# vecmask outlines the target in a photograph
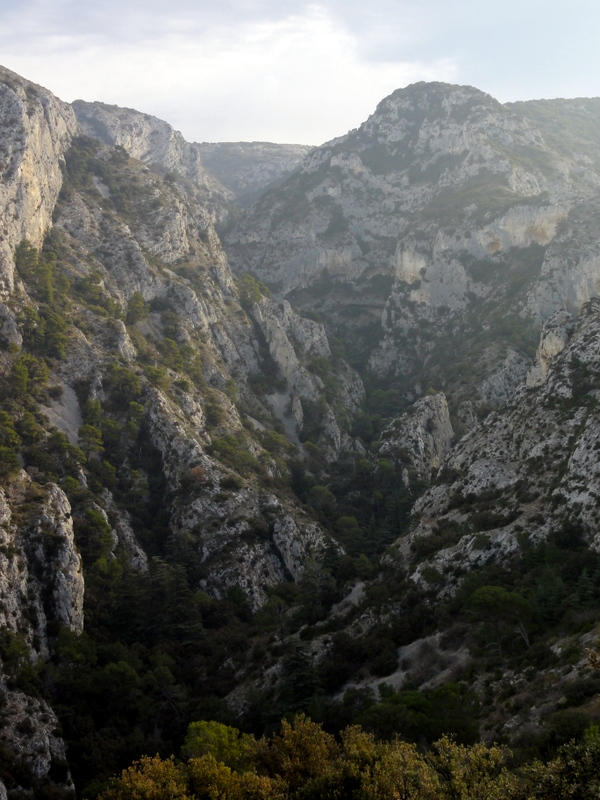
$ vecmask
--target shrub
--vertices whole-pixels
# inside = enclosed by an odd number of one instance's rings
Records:
[[[139,321],[148,317],[150,313],[150,306],[144,299],[140,292],[136,291],[129,300],[127,305],[126,320],[127,324],[132,325]]]
[[[8,447],[0,446],[0,476],[6,478],[17,473],[20,469],[20,465],[17,454],[15,451]]]

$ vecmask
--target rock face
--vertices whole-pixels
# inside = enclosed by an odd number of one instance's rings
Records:
[[[395,420],[382,431],[378,456],[391,459],[403,473],[403,480],[406,486],[410,485],[409,473],[413,473],[413,479],[427,484],[431,483],[432,475],[438,471],[444,458],[450,449],[454,436],[447,403],[445,396],[442,393],[422,398],[416,402],[411,410]]]
[[[0,67],[0,114],[3,124],[0,140],[0,232],[0,300],[13,290],[14,282],[13,250],[21,240],[28,239],[37,246],[41,245],[44,236],[51,224],[53,211],[62,182],[61,165],[64,161],[64,155],[78,127],[72,109],[45,89],[28,82],[6,69]]]
[[[345,417],[357,408],[364,390],[356,373],[337,359],[335,388],[314,371],[331,372],[331,349],[323,326],[294,314],[289,304],[278,305],[263,297],[248,317],[241,305],[238,291],[213,224],[210,203],[197,189],[159,176],[118,149],[110,148],[93,139],[76,139],[70,158],[86,162],[87,176],[73,181],[69,168],[61,201],[54,210],[55,228],[60,239],[61,262],[71,282],[82,288],[92,279],[96,294],[107,307],[122,309],[137,295],[161,311],[153,311],[132,330],[121,320],[93,314],[98,304],[82,308],[86,323],[71,330],[66,356],[56,368],[64,398],[52,406],[52,419],[69,437],[76,433],[73,420],[83,421],[73,390],[82,381],[89,386],[90,396],[104,402],[108,393],[101,377],[115,360],[144,376],[139,360],[142,351],[157,353],[165,336],[165,312],[171,315],[170,347],[175,356],[164,378],[182,385],[175,395],[145,383],[146,420],[149,441],[160,454],[164,479],[177,496],[172,507],[171,524],[174,535],[192,530],[199,558],[206,566],[203,586],[216,597],[240,585],[255,609],[266,601],[265,587],[302,575],[302,558],[318,558],[325,552],[328,536],[291,504],[262,496],[257,476],[232,479],[230,462],[219,461],[219,449],[233,437],[245,460],[275,479],[284,469],[244,427],[239,409],[227,395],[233,385],[247,412],[272,424],[273,412],[268,388],[257,395],[252,385],[268,368],[293,410],[294,440],[303,427],[302,403],[313,403],[312,422],[321,421],[322,444],[330,459],[351,442],[330,404],[336,399]],[[138,121],[143,115],[108,108],[102,118],[111,123],[115,141],[122,142],[148,162],[158,160],[183,172],[189,152],[170,128],[158,126],[162,138],[152,136],[156,119]],[[112,519],[111,526],[135,569],[145,570],[148,563],[126,518],[106,493],[96,503]],[[178,347],[197,363],[196,386],[183,379],[186,367]],[[200,470],[204,476],[190,493],[188,476]],[[267,532],[256,530],[255,519],[268,518]],[[285,542],[286,530],[295,536],[295,542]],[[227,482],[240,485],[225,492]]]
[[[336,544],[287,487],[290,460],[307,461],[299,441],[307,402],[322,450],[329,459],[352,442],[345,429],[364,392],[359,376],[333,352],[324,326],[268,299],[256,283],[252,303],[232,275],[215,227],[232,195],[205,170],[197,150],[165,123],[130,110],[77,103],[80,128],[70,107],[5,70],[0,75],[0,110],[2,114],[0,208],[3,236],[0,374],[3,388],[0,428],[1,466],[0,511],[0,682],[6,679],[6,704],[14,721],[3,727],[4,745],[26,775],[22,788],[5,779],[7,796],[35,796],[47,786],[67,797],[73,789],[52,709],[20,693],[10,647],[22,647],[26,662],[60,661],[61,634],[79,636],[84,628],[84,578],[75,536],[91,573],[114,576],[125,570],[144,586],[154,579],[158,551],[182,548],[193,567],[189,596],[226,601],[231,593],[253,613],[266,604],[273,586],[301,581],[307,564],[319,565]],[[248,169],[240,184],[250,191],[289,167],[299,154],[292,146],[270,169],[268,146],[243,149]],[[272,398],[281,395],[294,409],[289,420]],[[147,509],[152,504],[161,520],[160,539]],[[15,259],[15,247],[25,238],[25,257]],[[290,440],[282,435],[291,419]]]
[[[219,219],[226,213],[226,205],[233,200],[239,205],[247,205],[258,193],[296,168],[311,148],[301,145],[285,145],[257,142],[223,143],[189,143],[165,121],[134,110],[97,102],[93,103],[76,100],[73,105],[78,122],[85,133],[108,144],[121,146],[133,157],[162,172],[176,173],[192,181],[196,189],[203,191],[205,204],[209,205]]]
[[[53,484],[38,485],[22,472],[0,489],[0,626],[3,644],[0,679],[1,716],[0,737],[4,753],[0,784],[0,793],[4,787],[6,797],[35,797],[50,789],[69,799],[75,796],[63,742],[57,731],[59,724],[54,712],[43,699],[33,698],[16,688],[12,680],[25,661],[33,662],[49,657],[49,637],[62,627],[80,635],[83,629],[84,583],[81,558],[75,546],[70,505],[63,491]],[[8,764],[12,765],[7,776],[5,771]]]
[[[413,533],[400,544],[402,552],[409,552],[409,543],[419,537],[429,537],[440,524],[463,532],[452,546],[441,549],[429,559],[429,565],[443,572],[450,563],[460,563],[462,567],[472,568],[492,557],[501,559],[521,548],[519,535],[526,530],[535,542],[568,530],[564,535],[581,536],[595,548],[599,548],[597,498],[600,488],[600,476],[597,466],[597,450],[600,445],[600,421],[596,400],[598,377],[600,373],[600,305],[594,301],[587,305],[577,320],[564,313],[555,315],[544,326],[536,361],[527,378],[504,410],[495,412],[457,443],[444,460],[440,472],[441,481],[418,500],[413,509]],[[455,584],[450,576],[445,589],[450,590]]]
[[[232,192],[238,205],[247,206],[261,192],[296,169],[311,149],[309,146],[297,145],[276,144],[264,142],[228,142],[226,143],[198,143],[196,146],[206,168],[224,187]]]
[[[287,389],[283,396],[273,396],[270,402],[285,424],[289,419],[288,430],[295,439],[305,426],[305,413],[302,402],[314,405],[322,400],[324,385],[323,376],[326,380],[331,367],[332,356],[326,333],[322,324],[302,317],[295,313],[288,302],[277,303],[269,300],[265,300],[253,307],[252,315],[265,338],[271,357],[286,381]],[[337,395],[346,412],[351,415],[358,411],[364,395],[364,387],[358,374],[346,364],[339,364],[336,370]],[[325,404],[320,413],[328,419],[320,437],[330,458],[335,458],[341,450],[353,446],[350,437],[341,430],[330,405]],[[310,371],[307,367],[317,359],[317,373]],[[285,406],[281,415],[282,399]],[[320,377],[318,371],[324,373]]]
[[[185,140],[182,135],[166,122],[153,116],[141,113],[135,110],[97,102],[93,103],[78,100],[73,103],[73,108],[80,126],[86,135],[96,138],[111,146],[120,145],[134,158],[166,172],[176,172],[203,188],[223,191],[210,178],[203,164],[197,148]]]
[[[474,88],[440,84],[416,84],[390,94],[360,128],[310,152],[294,175],[259,200],[227,235],[226,246],[234,269],[253,272],[299,309],[318,311],[327,326],[360,343],[370,370],[380,378],[391,377],[411,398],[426,381],[451,396],[453,413],[468,396],[479,408],[503,402],[521,381],[529,365],[541,323],[561,307],[576,311],[598,291],[598,240],[595,220],[600,174],[594,155],[600,122],[598,100],[503,105]],[[560,116],[566,133],[561,140],[551,122],[554,113]],[[374,343],[373,331],[379,323],[382,336]],[[466,383],[470,387],[463,398],[459,391]],[[435,361],[435,377],[427,365]]]
[[[0,578],[2,597],[0,609],[0,624],[14,633],[20,633],[36,655],[44,656],[48,655],[47,632],[49,622],[67,627],[76,634],[83,630],[83,607],[84,585],[81,558],[75,546],[70,505],[65,495],[56,485],[48,484],[42,488],[34,485],[24,472],[18,478],[0,490],[0,534],[2,542]]]
[[[8,797],[73,791],[53,710],[23,693],[24,666],[38,665],[57,713],[69,705],[59,691],[73,686],[82,707],[94,677],[128,676],[138,719],[129,748],[153,747],[162,725],[175,742],[189,714],[210,713],[223,701],[241,709],[257,687],[279,704],[277,682],[285,682],[287,644],[310,640],[306,653],[328,682],[345,635],[362,640],[355,656],[385,644],[384,658],[347,667],[372,687],[397,658],[415,658],[422,644],[451,646],[444,621],[473,569],[507,568],[510,556],[558,536],[599,551],[600,327],[599,283],[600,106],[597,102],[503,105],[472,88],[421,83],[393,93],[360,128],[317,149],[252,143],[190,145],[166,123],[133,110],[77,101],[74,112],[45,91],[5,71],[0,74],[1,259],[4,305],[0,305],[0,629],[2,744],[24,779],[0,773]],[[267,189],[228,235],[227,248],[239,274],[235,278],[218,232],[233,199],[241,206],[261,189]],[[112,759],[105,720],[89,716],[90,737],[79,743],[79,728],[71,728],[71,747],[95,747]],[[430,665],[430,681],[454,679],[449,661],[443,670]],[[69,683],[75,662],[86,674],[81,686]],[[146,684],[157,688],[151,703],[137,702]],[[550,111],[568,131],[562,140],[547,116]],[[417,671],[399,666],[394,686]],[[334,626],[324,619],[334,600]],[[466,647],[450,663],[466,663]],[[146,620],[145,600],[158,618]]]
[[[8,799],[15,797],[32,798],[47,796],[48,791],[65,800],[75,798],[75,788],[70,777],[64,742],[57,734],[58,721],[53,711],[44,700],[29,697],[21,691],[8,689],[5,681],[0,681],[0,694],[2,701],[2,727],[0,731],[0,739],[3,749],[3,778],[0,782],[0,798]],[[5,775],[4,770],[7,763],[11,763],[10,775]]]

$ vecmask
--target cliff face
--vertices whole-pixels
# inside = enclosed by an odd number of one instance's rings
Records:
[[[26,798],[53,786],[64,797],[75,796],[67,762],[64,743],[57,732],[58,722],[53,711],[42,698],[33,698],[15,682],[22,668],[50,657],[51,643],[60,627],[79,636],[83,629],[84,582],[81,557],[75,545],[70,505],[63,491],[54,484],[38,485],[22,470],[14,479],[4,482],[0,494],[0,605],[1,659],[0,695],[2,699],[2,723],[0,734],[4,754],[0,778],[0,787],[12,798],[20,790]]]
[[[245,206],[263,190],[295,169],[311,148],[301,145],[286,145],[258,142],[218,143],[189,143],[166,122],[155,117],[130,109],[78,100],[72,105],[82,130],[88,135],[99,139],[108,145],[120,145],[133,157],[162,172],[174,172],[192,181],[196,189],[204,194],[203,201],[220,220],[226,219],[228,203]]]
[[[527,530],[535,542],[557,536],[566,524],[597,548],[597,491],[596,446],[600,433],[596,399],[599,364],[598,338],[600,309],[597,300],[592,300],[576,321],[568,313],[560,312],[549,319],[543,329],[534,365],[508,405],[500,411],[493,413],[459,442],[446,457],[442,465],[442,475],[449,476],[418,500],[413,511],[415,536],[429,536],[433,526],[443,519],[469,531],[452,548],[439,550],[432,562],[437,565],[449,562],[458,552],[462,564],[480,562],[490,554],[472,547],[477,536],[484,530],[497,557],[520,548],[518,534]],[[485,528],[478,528],[477,517],[483,507],[486,513]],[[406,549],[411,540],[409,536],[401,546]]]
[[[255,607],[265,601],[264,586],[301,574],[301,553],[315,557],[324,551],[326,537],[316,526],[294,519],[292,505],[259,493],[256,477],[240,481],[240,493],[221,490],[230,468],[219,462],[214,440],[231,437],[251,463],[263,463],[267,475],[278,476],[283,471],[259,440],[269,419],[288,426],[296,443],[304,425],[302,401],[320,405],[315,418],[324,418],[323,445],[331,457],[352,443],[324,396],[324,381],[311,370],[311,359],[318,358],[328,370],[332,355],[323,326],[295,315],[287,304],[278,308],[255,289],[249,317],[241,306],[239,294],[214,227],[210,199],[198,191],[211,185],[193,147],[165,123],[128,110],[78,103],[75,108],[86,129],[130,151],[148,163],[176,171],[192,183],[168,174],[164,180],[134,159],[95,140],[78,138],[68,153],[61,202],[55,205],[60,183],[60,156],[55,154],[56,186],[46,212],[38,220],[37,246],[54,215],[58,268],[78,290],[70,305],[74,323],[69,326],[67,348],[53,369],[67,403],[50,417],[76,443],[78,425],[85,421],[74,389],[87,382],[90,398],[104,402],[108,394],[103,382],[107,368],[116,360],[146,381],[142,364],[159,356],[163,341],[174,351],[163,367],[164,378],[144,389],[149,440],[160,453],[169,490],[180,493],[171,518],[174,529],[212,529],[210,540],[198,540],[198,553],[212,564],[206,585],[218,594],[240,579]],[[265,541],[231,555],[231,542],[252,535],[248,521],[266,515],[274,521],[293,519],[278,528],[279,545]],[[330,399],[339,394],[346,416],[358,407],[363,391],[359,377],[342,364],[337,389],[327,389]],[[155,309],[129,329],[117,316],[135,296]],[[205,472],[207,481],[195,493],[181,492],[182,478],[195,468]],[[273,388],[255,392],[252,387],[267,367],[272,372]],[[13,234],[12,246],[31,229],[23,227]],[[297,545],[283,543],[286,530],[293,531]],[[26,306],[28,298],[22,289],[13,299]],[[218,552],[226,552],[226,567],[218,566]],[[193,362],[195,383],[184,376]],[[245,422],[247,414],[258,416],[264,422]],[[293,564],[281,553],[297,551]],[[66,108],[66,117],[74,131],[73,114]],[[25,142],[23,160],[33,159]],[[232,385],[240,402],[233,403]]]
[[[0,247],[0,296],[5,299],[14,287],[14,274],[13,249],[23,239],[28,239],[39,247],[51,223],[53,211],[62,182],[61,165],[64,161],[64,155],[78,127],[72,109],[43,88],[27,82],[3,67],[0,71],[0,115],[3,125],[0,141],[0,217],[2,221],[2,233]]]
[[[597,239],[594,220],[600,177],[599,163],[592,144],[599,129],[595,101],[583,101],[579,111],[572,105],[516,104],[504,106],[476,89],[442,84],[417,84],[390,94],[360,128],[311,152],[294,175],[260,199],[227,235],[226,246],[234,269],[251,271],[299,308],[319,312],[330,329],[358,340],[362,360],[377,377],[391,379],[410,397],[418,396],[426,381],[452,396],[452,413],[464,417],[466,400],[481,408],[509,396],[525,374],[542,321],[561,308],[577,309],[597,292]],[[563,115],[565,134],[561,140],[552,121],[556,112]],[[468,384],[470,397],[461,395],[460,385]],[[467,377],[464,366],[467,361],[476,366]],[[452,340],[452,353],[441,354]],[[515,320],[507,332],[506,319]],[[435,360],[435,372],[427,368]]]
[[[0,772],[10,798],[21,790],[32,796],[46,784],[71,797],[73,787],[53,711],[41,699],[33,701],[24,674],[54,662],[68,684],[70,650],[64,651],[66,631],[78,638],[97,603],[97,581],[114,581],[126,569],[149,588],[167,553],[178,553],[190,570],[190,590],[210,603],[228,603],[232,592],[249,615],[264,606],[273,587],[301,582],[307,565],[319,565],[336,543],[287,487],[291,461],[305,459],[300,443],[309,406],[315,446],[329,460],[354,442],[345,430],[364,393],[359,376],[333,353],[323,326],[269,300],[267,289],[251,278],[236,282],[214,227],[231,196],[203,167],[197,150],[165,123],[128,110],[75,104],[87,136],[82,134],[71,108],[43,90],[4,70],[1,75],[3,177],[0,192],[3,239],[0,376],[3,387],[0,433],[2,487],[0,491],[0,627],[6,702],[15,721],[4,728],[4,741],[24,775],[20,789],[10,773]],[[240,183],[253,188],[288,166],[295,150],[268,169],[265,147],[250,157],[260,163]],[[27,717],[40,733],[31,738],[21,718]],[[85,609],[82,555],[88,583]],[[52,699],[62,704],[59,680]]]
[[[218,204],[224,204],[229,198],[228,192],[206,170],[197,147],[184,139],[182,135],[166,122],[150,115],[144,114],[132,109],[118,107],[97,102],[93,103],[78,100],[73,103],[73,109],[81,129],[85,134],[98,139],[108,145],[122,147],[134,158],[162,172],[174,172],[192,181],[197,190],[204,191],[206,204],[212,200]]]
[[[381,432],[381,443],[378,449],[378,457],[392,459],[397,469],[401,471],[403,483],[409,488],[411,480],[430,484],[440,467],[454,440],[454,433],[450,419],[447,402],[443,393],[420,398],[408,412],[396,419]]]
[[[273,520],[292,514],[289,504],[259,497],[256,476],[241,491],[222,492],[229,472],[218,460],[218,440],[234,436],[235,446],[274,477],[281,472],[239,411],[268,420],[273,418],[268,391],[262,396],[253,392],[252,383],[271,364],[282,390],[301,414],[302,397],[317,403],[323,393],[323,382],[307,368],[310,355],[331,356],[323,326],[299,318],[287,308],[287,326],[293,342],[283,333],[275,347],[268,326],[279,325],[274,307],[259,294],[251,318],[244,313],[233,277],[205,206],[183,188],[157,177],[136,162],[129,162],[121,155],[116,179],[114,151],[95,145],[94,160],[89,162],[89,189],[68,188],[55,213],[55,226],[62,234],[61,243],[70,280],[82,282],[94,272],[100,292],[124,308],[136,293],[157,309],[129,330],[118,320],[89,319],[90,330],[76,330],[60,370],[61,381],[69,388],[84,380],[92,383],[92,395],[103,401],[107,394],[103,381],[104,372],[115,356],[142,376],[141,353],[159,352],[163,338],[174,349],[163,382],[146,390],[148,436],[161,455],[168,487],[180,495],[173,508],[173,530],[198,530],[198,552],[203,562],[210,558],[210,574],[205,585],[218,594],[234,583],[244,586],[255,608],[265,600],[263,587],[281,581],[287,573],[299,574],[299,563],[290,571],[278,548],[266,542],[232,551],[232,542],[253,536],[249,520],[263,517],[268,506]],[[195,469],[203,470],[206,480],[191,493],[181,491],[183,477]],[[309,525],[307,536],[312,544],[298,546],[323,552],[325,535]],[[187,359],[198,360],[196,384],[184,379],[187,365],[179,354],[184,347]],[[126,203],[120,215],[106,212],[106,202]],[[122,200],[123,185],[138,185],[134,197]],[[303,523],[293,528],[299,541],[303,539]],[[355,404],[362,390],[359,379],[355,378]],[[166,318],[171,319],[172,337],[165,332]],[[302,430],[302,416],[298,416],[295,436]],[[219,566],[218,555],[222,551],[227,565]],[[199,532],[212,528],[209,539]],[[167,383],[178,388],[167,392]]]

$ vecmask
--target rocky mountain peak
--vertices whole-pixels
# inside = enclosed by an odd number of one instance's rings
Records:
[[[99,139],[109,145],[123,147],[131,156],[164,173],[173,172],[186,178],[209,194],[214,193],[221,204],[231,198],[229,193],[207,173],[197,149],[194,145],[186,141],[180,132],[176,130],[168,123],[154,116],[131,109],[103,103],[77,100],[72,104],[78,121],[85,134]]]
[[[498,110],[503,107],[497,100],[490,95],[472,86],[451,84],[442,82],[429,82],[421,81],[396,90],[378,104],[374,115],[380,115],[396,112],[400,115],[407,116],[421,114],[425,118],[431,119],[461,115],[464,119],[465,114],[477,110]]]

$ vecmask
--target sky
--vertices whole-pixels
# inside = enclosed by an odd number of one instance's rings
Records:
[[[379,101],[396,89],[418,81],[436,80],[475,86],[503,102],[552,97],[600,96],[600,3],[596,0],[409,0],[177,0],[0,0],[0,64],[49,89],[68,103],[79,98],[135,108],[167,120],[190,141],[268,141],[317,145],[357,127],[373,112]]]

